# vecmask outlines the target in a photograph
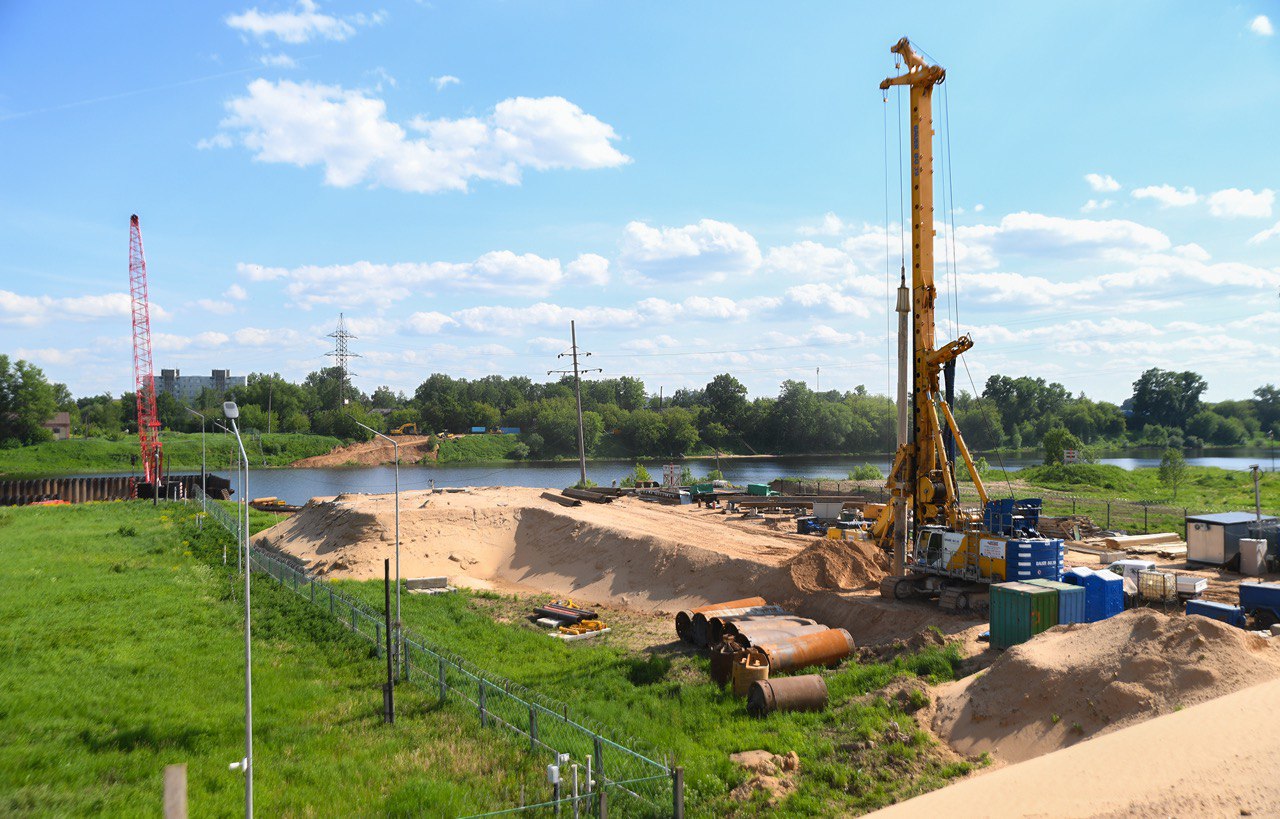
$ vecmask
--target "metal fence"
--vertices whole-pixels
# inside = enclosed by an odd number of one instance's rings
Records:
[[[569,706],[480,668],[459,655],[436,648],[417,633],[403,629],[403,675],[409,681],[437,694],[441,703],[473,712],[481,727],[501,730],[527,746],[528,752],[560,766],[563,783],[558,801],[516,807],[484,816],[526,811],[603,817],[611,810],[624,817],[683,817],[683,769],[672,764],[668,756],[643,747],[637,740],[614,740],[605,726],[572,711]],[[328,612],[353,633],[371,642],[380,657],[384,649],[385,614],[335,588],[332,584],[270,554],[250,548],[250,565],[276,579],[281,585]],[[235,519],[220,504],[208,504],[210,515],[233,534],[237,531]],[[579,765],[580,791],[574,796],[571,765]]]

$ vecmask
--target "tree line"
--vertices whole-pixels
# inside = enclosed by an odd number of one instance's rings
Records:
[[[784,380],[777,395],[751,398],[741,381],[725,372],[699,388],[654,394],[640,379],[624,377],[582,381],[583,429],[587,453],[599,457],[675,456],[719,452],[745,454],[886,453],[896,448],[894,402],[864,389],[814,391],[804,381]],[[462,433],[475,428],[519,427],[518,457],[551,458],[576,454],[577,422],[572,378],[538,382],[524,376],[468,379],[433,373],[411,395],[382,386],[367,394],[351,386],[337,367],[317,370],[296,384],[276,374],[252,373],[244,386],[221,392],[206,389],[190,404],[210,419],[220,419],[223,400],[235,400],[241,407],[240,426],[265,432],[318,433],[356,441],[371,437],[356,421],[385,432],[413,422],[424,433]],[[1120,405],[1093,399],[1042,378],[991,375],[979,396],[960,391],[953,411],[968,445],[976,451],[1042,448],[1048,436],[1055,448],[1139,446],[1185,448],[1261,443],[1280,426],[1280,388],[1269,384],[1255,389],[1251,398],[1210,403],[1201,400],[1208,383],[1197,373],[1149,369],[1134,382],[1132,395]],[[137,431],[134,393],[73,397],[64,384],[50,384],[36,366],[0,355],[0,445],[17,446],[49,439],[40,421],[63,409],[71,414],[74,435],[120,437]],[[160,392],[156,407],[165,430],[199,432],[202,422],[177,398]]]

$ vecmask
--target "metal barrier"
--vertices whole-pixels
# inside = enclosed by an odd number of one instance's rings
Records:
[[[499,813],[539,810],[551,806],[586,815],[602,815],[611,808],[623,816],[683,816],[683,769],[672,765],[666,755],[632,748],[643,744],[630,738],[625,745],[611,738],[605,726],[571,711],[568,706],[478,667],[461,656],[432,647],[428,641],[410,630],[403,629],[403,674],[409,681],[437,694],[441,702],[475,712],[481,727],[503,729],[527,745],[528,753],[545,755],[549,763],[559,763],[567,780],[571,763],[579,764],[583,790],[576,798],[568,792],[555,802],[513,808]],[[250,565],[329,613],[350,631],[372,643],[379,657],[383,656],[385,615],[367,604],[343,593],[330,583],[269,554],[250,548]],[[233,535],[237,530],[236,520],[220,504],[209,503],[210,515]]]

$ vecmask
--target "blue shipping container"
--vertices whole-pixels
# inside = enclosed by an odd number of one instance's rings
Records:
[[[519,427],[501,427],[500,430],[503,434],[520,434],[521,430]]]
[[[1243,609],[1239,606],[1232,606],[1227,604],[1209,601],[1191,600],[1186,603],[1185,615],[1198,615],[1217,620],[1242,628],[1246,626],[1246,617]]]
[[[1058,624],[1082,623],[1086,621],[1086,592],[1083,587],[1062,582],[1058,582],[1046,579],[1033,579],[1024,582],[1033,585],[1055,589],[1058,593]]]
[[[1040,578],[1059,581],[1063,574],[1065,554],[1064,541],[1060,539],[1033,538],[1008,540],[1006,546],[1006,581],[1012,582]]]
[[[470,430],[472,434],[486,433],[486,428],[482,426],[473,426]]]

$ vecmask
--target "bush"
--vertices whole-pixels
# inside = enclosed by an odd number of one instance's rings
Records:
[[[634,487],[641,483],[652,481],[652,476],[642,464],[636,463],[632,473],[623,479],[621,483],[622,487]]]
[[[852,481],[877,480],[882,480],[885,476],[877,466],[868,463],[864,463],[849,471],[848,475],[848,479]]]

